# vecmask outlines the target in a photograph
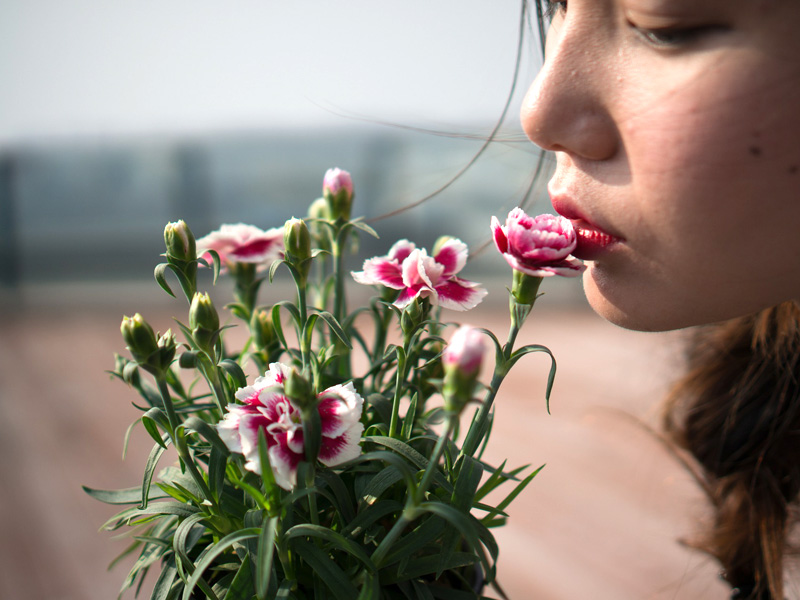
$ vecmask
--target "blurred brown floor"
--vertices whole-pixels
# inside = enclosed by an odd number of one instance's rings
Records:
[[[549,417],[545,411],[543,391],[549,364],[544,354],[523,359],[499,395],[497,419],[487,456],[497,462],[508,457],[510,466],[548,463],[545,469],[512,506],[510,524],[496,534],[501,544],[500,580],[512,600],[723,600],[727,597],[713,563],[678,544],[678,539],[691,533],[705,512],[701,495],[684,471],[652,436],[625,414],[655,425],[658,420],[658,402],[677,363],[676,336],[637,334],[616,329],[582,308],[562,309],[545,304],[531,316],[520,342],[549,345],[560,363]],[[166,329],[183,308],[180,304],[143,305],[136,296],[123,294],[110,305],[41,298],[25,305],[7,298],[0,306],[0,528],[0,600],[107,600],[115,598],[126,569],[105,570],[108,562],[124,545],[96,529],[114,511],[82,494],[81,484],[102,488],[127,487],[139,483],[144,459],[151,444],[141,428],[136,430],[127,460],[121,461],[122,435],[138,413],[129,403],[136,398],[125,386],[103,373],[113,366],[113,352],[123,351],[118,329],[121,316],[140,310],[157,328]],[[503,311],[486,306],[466,315],[464,321],[489,326],[502,338],[508,326]],[[159,294],[152,285],[146,293]]]

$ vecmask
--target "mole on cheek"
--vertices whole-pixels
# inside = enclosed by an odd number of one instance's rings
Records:
[[[762,152],[762,151],[761,147],[754,145],[753,145],[749,147],[749,151],[752,156],[757,157],[761,156]]]
[[[797,165],[791,165],[788,169],[788,173],[792,175],[794,175],[798,173],[799,170],[800,172],[800,167]]]

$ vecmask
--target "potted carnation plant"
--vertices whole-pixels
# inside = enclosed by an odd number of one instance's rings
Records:
[[[188,304],[188,320],[176,323],[182,340],[170,331],[157,335],[141,315],[123,318],[121,329],[130,357],[117,356],[113,374],[139,393],[139,422],[154,441],[140,486],[115,491],[84,488],[92,497],[123,508],[102,526],[109,531],[127,527],[133,541],[125,552],[139,554],[121,590],[139,586],[149,571],[155,571],[152,600],[323,599],[349,600],[482,598],[490,587],[505,598],[495,573],[499,550],[491,530],[506,523],[506,507],[532,480],[540,469],[487,464],[481,457],[491,430],[494,398],[510,368],[529,352],[551,352],[539,344],[515,348],[516,337],[535,301],[542,276],[579,274],[583,266],[569,254],[577,242],[568,220],[548,215],[532,218],[516,208],[502,225],[493,217],[492,228],[496,245],[513,269],[510,332],[504,344],[490,331],[442,321],[443,311],[466,311],[480,302],[487,290],[460,276],[469,256],[466,245],[456,238],[441,238],[429,252],[404,239],[393,244],[386,255],[366,260],[361,271],[350,274],[343,271],[343,254],[356,234],[377,235],[363,220],[350,218],[354,187],[348,173],[334,168],[324,176],[323,198],[313,203],[308,216],[267,231],[249,225],[227,225],[196,241],[185,222],[169,223],[165,230],[166,260],[155,269],[156,281],[172,296],[176,280]],[[222,318],[208,294],[198,290],[198,267],[232,278],[234,297]],[[280,268],[289,271],[296,287],[294,298],[265,306],[258,303],[260,289]],[[344,281],[351,276],[359,283],[376,287],[376,295],[366,306],[348,307]],[[225,333],[235,325],[248,331],[243,347],[232,348]],[[479,382],[487,347],[495,350],[490,384]],[[556,369],[553,361],[544,397],[548,398]],[[477,408],[467,420],[461,417],[471,404]]]

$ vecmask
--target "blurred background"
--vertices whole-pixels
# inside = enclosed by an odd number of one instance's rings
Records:
[[[499,119],[513,83],[520,25],[520,3],[512,0],[369,1],[187,0],[116,2],[81,0],[0,0],[0,419],[0,599],[95,600],[115,598],[125,574],[125,563],[109,573],[105,567],[126,544],[96,530],[115,511],[85,496],[79,486],[110,488],[137,485],[150,444],[141,428],[133,432],[127,460],[121,461],[122,437],[137,414],[132,393],[104,373],[123,346],[118,327],[122,315],[140,312],[160,331],[185,318],[185,306],[168,298],[153,282],[165,223],[183,217],[199,237],[223,223],[247,222],[268,229],[304,212],[320,192],[324,170],[336,166],[352,172],[356,187],[355,213],[372,218],[423,198],[447,183],[469,162]],[[646,598],[726,598],[712,564],[678,544],[702,516],[702,498],[684,470],[644,426],[658,423],[657,402],[678,367],[679,337],[624,333],[588,311],[577,280],[548,281],[538,314],[520,342],[548,344],[560,361],[551,417],[541,399],[549,364],[533,361],[508,381],[490,449],[493,459],[549,465],[511,509],[511,525],[501,532],[501,580],[511,598],[620,600]],[[540,64],[539,41],[526,25],[517,89],[497,140],[465,174],[433,200],[403,214],[376,223],[381,240],[363,239],[361,258],[384,252],[400,236],[428,246],[441,234],[457,235],[475,249],[488,240],[489,217],[503,215],[526,195],[539,155],[518,127],[519,102]],[[468,319],[502,334],[507,327],[505,288],[510,279],[505,263],[492,249],[471,261],[465,276],[485,282],[493,293]],[[532,211],[551,210],[542,186],[534,190]]]

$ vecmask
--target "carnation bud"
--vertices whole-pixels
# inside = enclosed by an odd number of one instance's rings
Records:
[[[296,406],[304,413],[316,406],[316,396],[310,382],[296,369],[292,368],[286,378],[284,385],[284,390],[287,396],[292,402]]]
[[[350,219],[352,205],[354,194],[354,190],[351,176],[349,172],[336,168],[328,170],[324,176],[323,185],[323,195],[329,206],[331,218],[335,220],[342,219],[346,221]]]
[[[120,328],[124,340],[135,361],[139,363],[145,363],[150,356],[158,350],[158,345],[155,334],[152,328],[138,312],[132,317],[124,316]]]
[[[208,293],[201,293],[197,292],[193,297],[189,312],[189,322],[192,329],[202,328],[213,332],[219,329],[219,316]]]
[[[193,297],[189,312],[189,322],[194,340],[198,347],[205,352],[212,353],[214,349],[217,332],[219,328],[219,316],[208,294],[197,292]]]
[[[328,202],[325,198],[318,198],[310,205],[308,215],[310,219],[328,220],[330,217]]]
[[[196,245],[195,238],[188,226],[182,219],[178,221],[169,223],[165,226],[164,235],[167,257],[189,262],[196,259]]]
[[[311,257],[311,242],[308,228],[302,219],[292,218],[285,223],[284,230],[284,243],[286,256],[294,261],[301,261]]]
[[[400,320],[401,328],[405,336],[410,336],[419,326],[424,319],[425,315],[425,310],[419,297],[415,297],[404,309]]]
[[[300,219],[292,218],[285,223],[284,231],[285,260],[293,266],[299,273],[302,283],[305,284],[310,268],[311,248],[311,242],[310,233],[307,226],[304,221]]]
[[[124,317],[121,326],[121,333],[136,363],[150,372],[155,374],[163,371],[168,368],[174,357],[177,347],[175,337],[170,330],[157,339],[153,330],[138,312],[132,317]]]
[[[253,312],[250,324],[252,334],[256,345],[260,350],[264,350],[270,347],[276,341],[276,335],[271,316],[269,312],[260,309]]]
[[[481,367],[485,350],[483,336],[478,329],[466,325],[459,328],[453,335],[442,355],[442,362],[445,375],[443,391],[445,410],[451,413],[458,414],[472,398],[475,386]]]

